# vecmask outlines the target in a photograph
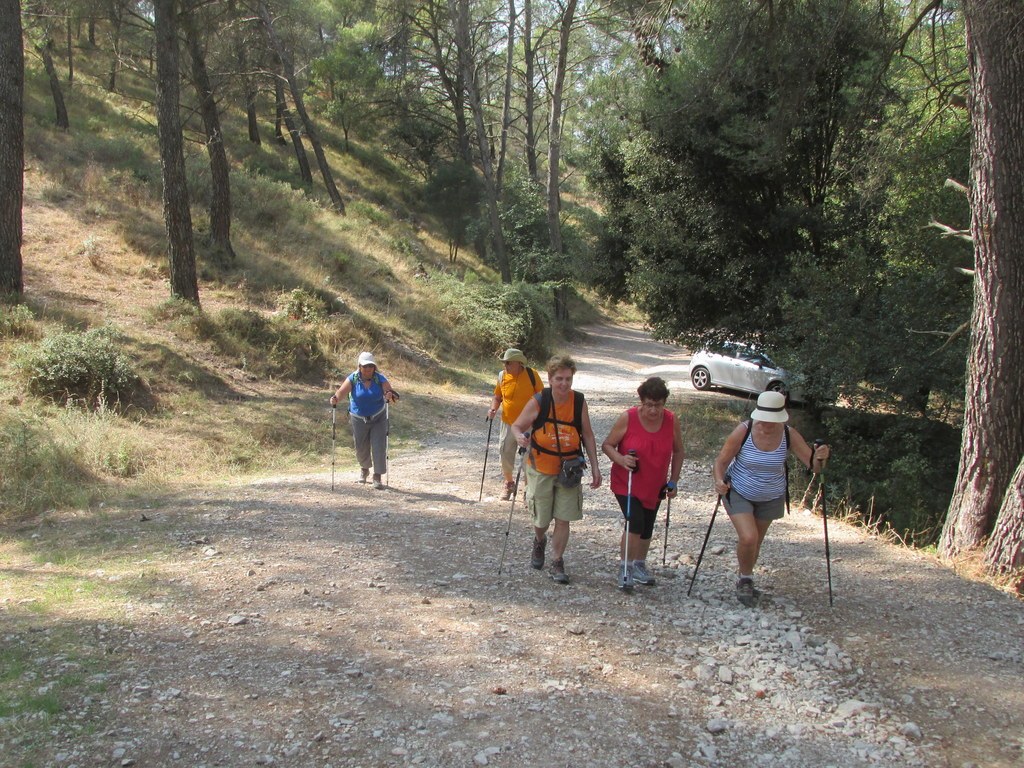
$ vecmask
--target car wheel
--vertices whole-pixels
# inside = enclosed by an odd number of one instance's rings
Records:
[[[773,381],[767,386],[766,391],[770,391],[782,393],[784,395],[788,395],[788,392],[785,383],[781,381]]]
[[[699,366],[691,371],[691,381],[695,389],[703,391],[709,388],[711,384],[711,378],[708,369],[701,366]]]

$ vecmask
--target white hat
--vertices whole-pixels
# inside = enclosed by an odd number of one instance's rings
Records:
[[[361,366],[372,365],[376,367],[376,362],[374,357],[371,352],[361,352],[358,358],[358,365]]]
[[[501,359],[506,362],[519,362],[524,365],[528,365],[527,357],[518,349],[514,348],[510,348],[506,350]]]
[[[786,396],[779,392],[767,391],[758,395],[757,406],[751,415],[751,420],[780,423],[788,422],[788,414],[785,407],[786,403]]]

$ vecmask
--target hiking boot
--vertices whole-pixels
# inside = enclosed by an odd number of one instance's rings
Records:
[[[512,499],[515,493],[515,482],[510,480],[505,482],[505,487],[504,494],[502,500],[506,501]]]
[[[752,607],[755,605],[760,592],[754,588],[753,579],[748,577],[741,577],[738,581],[736,587],[736,596],[739,602],[747,607]]]
[[[370,473],[369,467],[362,467],[361,470],[360,478],[359,482],[364,484],[366,483]]]
[[[628,563],[624,564],[620,563],[617,569],[618,575],[618,587],[626,591],[632,591],[634,584],[634,573],[632,565]]]
[[[560,557],[560,559],[553,561],[550,568],[551,577],[556,583],[565,584],[569,584],[569,578],[564,569],[564,561]]]
[[[539,539],[535,538],[533,545],[531,556],[531,566],[538,570],[542,569],[545,561],[545,551],[547,538],[546,535]]]
[[[637,560],[632,561],[632,575],[635,582],[642,585],[653,586],[655,583],[655,577],[647,570],[645,561]]]
[[[385,486],[381,480],[381,475],[377,474],[373,474],[373,485],[374,489],[379,490],[384,490]]]

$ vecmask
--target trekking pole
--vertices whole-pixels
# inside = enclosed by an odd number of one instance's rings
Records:
[[[691,592],[710,537],[717,513],[723,498],[721,494],[719,494],[697,561],[694,570],[686,596],[689,596]],[[731,480],[730,476],[726,475],[724,479],[725,483],[729,484]]]
[[[623,568],[621,588],[627,591],[632,590],[634,585],[630,568],[630,563],[628,553],[630,532],[629,527],[631,516],[632,487],[633,475],[637,465],[628,469],[627,492],[627,500],[624,527]],[[629,456],[636,457],[636,450],[631,450],[627,452]]]
[[[665,522],[665,530],[663,540],[663,548],[662,565],[665,566],[667,553],[667,547],[669,528],[672,498],[668,496],[667,501],[666,515]]]
[[[817,473],[819,489],[821,493],[824,538],[829,599],[830,607],[833,607],[833,596],[830,561],[830,549],[828,533],[824,475],[822,470],[822,472]],[[814,464],[814,457],[817,449],[826,442],[820,438],[815,440],[812,448],[811,461],[812,469]]]
[[[386,438],[385,457],[385,463],[387,470],[385,474],[387,478],[385,486],[390,487],[390,471],[391,467],[390,456],[390,424],[389,403],[385,401]]]
[[[331,481],[331,490],[334,491],[335,487],[335,474],[336,452],[336,406],[332,406],[332,428],[331,432],[332,448]]]
[[[482,495],[486,474],[486,469],[493,423],[493,418],[487,418],[488,424],[488,430],[484,461],[479,495],[478,496],[478,502],[482,500]]]
[[[499,563],[498,575],[500,576],[503,563],[506,553],[515,503],[518,492],[518,487],[520,478],[525,460],[526,448],[521,446],[518,450],[518,453],[521,457],[519,467],[516,474],[508,521],[502,553]],[[530,433],[523,433],[527,435]]]

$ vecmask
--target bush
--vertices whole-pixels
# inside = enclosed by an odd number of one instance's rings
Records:
[[[321,298],[303,289],[297,288],[280,298],[279,304],[288,318],[307,323],[316,323],[324,320],[328,313],[328,304]]]
[[[481,354],[490,355],[511,346],[519,348],[532,358],[542,360],[547,358],[553,322],[548,298],[541,288],[523,283],[505,284],[464,284],[453,276],[441,273],[431,278],[444,314],[468,345]]]
[[[21,303],[9,306],[0,303],[0,338],[7,337],[35,338],[36,330],[34,324],[34,317],[30,309]]]
[[[62,402],[79,398],[89,407],[99,407],[117,402],[123,398],[127,401],[139,380],[131,360],[120,350],[113,330],[107,327],[82,332],[76,331],[60,332],[46,337],[22,364],[29,377],[29,389],[35,394]]]
[[[211,337],[222,353],[236,358],[238,366],[256,374],[276,376],[289,379],[299,379],[323,375],[326,359],[315,331],[288,317],[277,317],[269,319],[254,311],[229,308],[221,311],[213,320],[218,331]]]
[[[945,515],[955,480],[959,450],[959,431],[945,423],[906,417],[853,412],[834,415],[827,419],[829,439],[835,453],[828,470],[830,494],[840,494],[866,519],[871,512],[870,523],[879,523],[920,544],[931,543],[937,536]]]
[[[56,506],[81,504],[86,496],[86,473],[76,462],[71,454],[53,442],[44,432],[17,418],[0,413],[0,520],[42,512]]]

